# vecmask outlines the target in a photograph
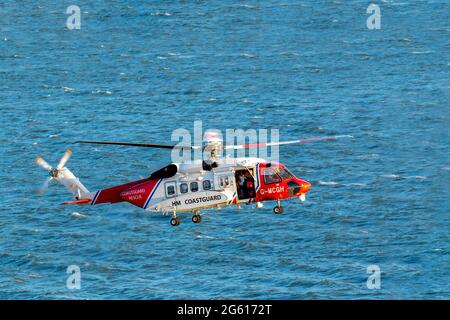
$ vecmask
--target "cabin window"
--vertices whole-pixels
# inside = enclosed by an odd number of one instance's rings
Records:
[[[228,176],[220,176],[219,181],[220,187],[228,187],[230,184],[230,180]]]
[[[263,175],[265,184],[269,184],[281,182],[281,178],[277,174],[273,168],[264,168],[263,171]]]
[[[183,183],[179,185],[180,189],[180,193],[187,193],[188,191],[188,187],[187,183]]]
[[[172,197],[176,195],[176,183],[174,182],[169,182],[165,184],[166,189],[166,193],[167,197]]]
[[[191,182],[190,184],[190,188],[191,192],[197,192],[199,190],[198,183],[196,182]]]
[[[203,190],[210,190],[211,188],[211,181],[209,180],[204,180],[203,183]]]
[[[168,186],[167,189],[168,196],[169,195],[175,195],[175,187],[171,185],[172,186]]]

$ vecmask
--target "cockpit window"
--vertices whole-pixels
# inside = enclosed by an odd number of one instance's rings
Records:
[[[277,168],[276,171],[280,177],[284,180],[286,180],[290,179],[294,177],[290,172],[283,168]]]
[[[273,168],[264,168],[263,171],[263,175],[265,184],[268,184],[281,182],[282,179],[277,174]]]

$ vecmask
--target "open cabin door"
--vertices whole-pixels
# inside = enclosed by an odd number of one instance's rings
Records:
[[[235,171],[235,177],[237,194],[238,200],[245,200],[252,199],[256,197],[255,182],[255,172],[254,168],[248,168],[244,169],[240,169]]]

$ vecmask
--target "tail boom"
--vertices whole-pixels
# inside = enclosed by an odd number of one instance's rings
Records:
[[[95,205],[105,203],[115,203],[122,202],[126,201],[138,206],[143,207],[145,200],[145,194],[150,192],[148,186],[153,184],[153,180],[149,178],[139,180],[120,185],[105,189],[97,191],[96,193],[91,193],[91,205]],[[135,192],[134,190],[138,190],[140,192]],[[141,201],[137,200],[144,199]]]
[[[90,192],[69,169],[65,166],[72,152],[68,149],[65,154],[61,159],[58,165],[54,168],[38,155],[35,162],[41,167],[48,171],[50,176],[44,185],[46,189],[50,181],[54,180],[65,187],[74,197],[74,200],[65,202],[62,204],[93,205],[105,203],[116,203],[125,201],[139,207],[146,208],[146,207],[160,183],[162,179],[157,179],[147,178],[100,190],[96,192]]]

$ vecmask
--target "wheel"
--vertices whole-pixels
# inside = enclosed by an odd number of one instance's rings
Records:
[[[200,223],[202,221],[202,217],[198,214],[194,214],[192,217],[192,221],[195,223]]]
[[[275,214],[282,214],[284,210],[283,207],[279,206],[275,206],[273,210]]]
[[[173,226],[176,226],[180,224],[180,220],[177,218],[173,218],[170,220],[170,224]]]

